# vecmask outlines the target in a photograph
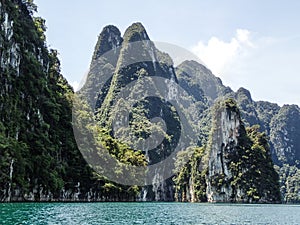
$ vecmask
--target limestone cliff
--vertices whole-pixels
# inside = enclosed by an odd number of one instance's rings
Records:
[[[142,150],[150,165],[153,165],[169,157],[179,142],[181,130],[179,116],[171,102],[176,102],[179,95],[177,89],[178,83],[174,68],[170,57],[166,54],[159,51],[149,37],[144,27],[141,23],[134,23],[128,27],[122,37],[118,29],[113,26],[108,26],[104,28],[99,37],[95,50],[89,73],[85,85],[80,91],[90,101],[91,105],[95,112],[98,127],[106,130],[111,137],[115,138],[136,150]],[[146,182],[148,186],[143,189],[142,195],[144,200],[168,201],[173,200],[173,187],[172,180],[165,180],[165,174],[173,172],[170,168],[166,169],[162,167],[151,172],[151,181]]]
[[[215,105],[213,116],[213,125],[211,135],[208,146],[208,170],[206,182],[207,182],[207,200],[210,202],[280,202],[280,197],[279,190],[278,175],[275,171],[271,156],[267,138],[265,134],[259,132],[259,126],[250,127],[246,129],[241,119],[240,113],[233,99],[228,99]]]
[[[210,107],[216,99],[225,97],[235,99],[239,108],[242,119],[245,126],[260,125],[259,131],[264,132],[270,137],[269,142],[272,159],[280,175],[282,195],[285,202],[299,202],[300,197],[298,185],[300,178],[293,173],[288,171],[299,171],[300,152],[299,143],[300,138],[299,127],[300,116],[299,111],[299,106],[293,105],[285,105],[281,108],[278,104],[265,101],[254,101],[251,96],[250,92],[244,88],[240,88],[235,92],[225,87],[219,79],[212,74],[209,70],[199,63],[192,61],[186,61],[179,65],[176,69],[179,82],[182,88],[186,89],[191,96],[197,101],[198,108],[203,109],[201,124],[200,138],[202,145],[206,143],[209,130],[211,126],[211,118]],[[289,186],[289,180],[293,180],[293,184]]]
[[[89,180],[81,177],[91,177],[90,171],[83,160],[75,144],[71,122],[71,98],[73,91],[71,87],[60,73],[60,63],[57,57],[58,51],[47,49],[45,38],[45,21],[41,18],[32,16],[36,7],[31,1],[11,0],[0,0],[0,7],[0,141],[0,201],[45,201],[70,199],[76,200],[83,190],[87,190],[87,185],[81,185],[77,183],[87,184]]]
[[[233,188],[229,185],[229,182],[233,177],[231,170],[228,168],[229,160],[228,155],[231,153],[236,151],[236,147],[238,143],[238,139],[240,134],[240,129],[244,129],[243,128],[239,112],[236,108],[230,108],[228,105],[224,108],[216,108],[215,111],[213,129],[209,151],[209,156],[208,167],[209,165],[207,184],[207,198],[209,202],[228,202],[232,201]],[[237,191],[240,193],[240,190]]]
[[[197,143],[188,166],[183,167],[176,178],[175,198],[182,201],[253,202],[276,202],[278,198],[277,177],[270,159],[267,138],[255,128],[245,129],[238,109],[232,101],[221,102],[212,113],[209,108],[218,97],[232,92],[230,88],[224,87],[220,79],[215,77],[207,68],[194,62],[185,62],[177,68],[177,74],[170,57],[157,49],[141,23],[134,23],[126,30],[124,35],[114,26],[106,26],[99,36],[95,49],[86,83],[82,89],[95,113],[99,127],[106,129],[101,136],[102,140],[119,161],[129,164],[143,164],[146,157],[148,165],[153,165],[167,158],[172,158],[175,146],[185,150],[192,143]],[[135,186],[130,187],[114,183],[99,174],[95,176],[80,154],[73,136],[71,118],[73,90],[61,74],[57,51],[48,49],[45,39],[45,21],[41,18],[33,18],[35,5],[31,1],[11,0],[0,0],[0,83],[0,201],[75,201],[79,200],[94,201],[133,201],[139,199],[148,200],[169,201],[174,199],[174,184],[172,179],[165,180],[164,174],[173,171],[171,167],[155,170],[150,185],[141,189]],[[272,119],[273,109],[267,117],[270,122],[279,126],[268,130],[278,135],[285,126],[289,127],[280,140],[280,145],[274,145],[286,161],[299,165],[299,155],[297,151],[297,121],[289,120],[279,123],[286,114],[299,118],[299,108],[295,110],[282,110],[282,116]],[[254,111],[255,104],[247,90],[240,89],[235,97],[241,102],[243,111]],[[190,135],[187,140],[181,141],[184,124],[190,124],[198,129],[196,133],[201,138]],[[261,104],[261,112],[247,115],[254,119],[266,116],[264,112],[265,104]],[[132,109],[127,116],[120,113],[120,106]],[[171,105],[179,99],[184,103],[177,108]],[[180,95],[180,87],[187,90],[188,96]],[[81,120],[91,115],[84,111],[80,115]],[[211,135],[207,138],[211,124],[213,124]],[[179,112],[188,116],[183,121]],[[125,87],[132,92],[127,97]],[[272,140],[275,144],[278,138],[272,136]],[[188,104],[190,98],[195,104]],[[154,138],[150,137],[153,133],[158,135]],[[143,151],[132,151],[137,148]]]

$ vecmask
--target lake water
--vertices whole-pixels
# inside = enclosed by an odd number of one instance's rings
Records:
[[[273,224],[300,224],[300,206],[292,205],[254,205],[232,204],[172,203],[5,203],[0,205],[0,224],[8,225],[11,224],[64,224],[68,225],[75,224],[101,224],[174,224]]]

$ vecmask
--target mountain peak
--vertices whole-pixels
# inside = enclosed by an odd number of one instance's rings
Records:
[[[192,67],[197,68],[197,69],[205,71],[206,73],[210,73],[212,74],[211,70],[209,69],[204,65],[199,62],[198,62],[194,60],[186,60],[184,61],[180,64],[185,65]]]
[[[143,41],[147,40],[146,41],[150,40],[150,39],[147,33],[145,27],[139,22],[135,22],[137,23],[134,23],[126,29],[125,33],[124,34],[124,40],[128,42]]]
[[[193,83],[197,83],[201,89],[202,89],[205,96],[208,97],[208,101],[212,103],[215,99],[228,93],[231,93],[232,91],[229,87],[225,87],[222,82],[220,78],[216,77],[210,70],[203,65],[196,61],[192,60],[187,60],[183,62],[176,68],[177,70],[177,75],[179,79],[179,80],[183,81],[185,80],[189,80],[188,82],[192,85]]]
[[[96,45],[94,54],[93,59],[97,59],[100,56],[107,52],[120,46],[123,40],[121,36],[121,33],[117,27],[112,25],[108,25],[104,27],[100,34],[98,38],[98,41]]]
[[[252,100],[252,99],[250,91],[242,87],[238,89],[236,93],[238,97],[244,96],[243,95],[247,97],[247,100],[248,98],[251,102]]]
[[[108,33],[112,32],[113,33],[121,35],[121,33],[117,27],[113,25],[108,25],[103,28],[101,33],[106,33],[104,32]]]

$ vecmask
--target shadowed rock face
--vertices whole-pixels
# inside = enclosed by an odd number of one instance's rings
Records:
[[[107,52],[115,49],[121,45],[123,41],[123,38],[121,37],[121,33],[118,28],[112,25],[107,25],[109,26],[104,27],[98,38],[98,41],[96,45],[96,49],[94,53],[93,59],[95,60]]]
[[[122,38],[118,29],[113,26],[108,26],[104,28],[99,37],[98,43],[95,48],[94,56],[87,79],[86,83],[81,92],[87,96],[95,110],[96,117],[99,127],[107,129],[113,137],[118,137],[123,143],[129,143],[135,150],[142,150],[148,160],[149,165],[157,163],[165,159],[172,153],[173,149],[178,143],[181,130],[179,117],[168,101],[178,98],[177,89],[178,84],[175,72],[169,56],[159,51],[151,41],[145,29],[141,23],[135,23],[127,28]],[[164,180],[165,168],[159,168],[153,175],[153,185],[144,188],[143,195],[143,200],[169,201],[173,200],[173,189],[172,179]],[[166,130],[160,129],[158,124],[148,122],[152,119],[160,117],[164,121]],[[154,133],[161,138],[160,140],[152,139]],[[131,110],[128,116],[121,113],[126,111]],[[126,91],[128,87],[131,94],[127,96]],[[158,82],[159,79],[164,79],[163,82]],[[129,122],[132,126],[126,126]]]
[[[204,66],[193,61],[187,61],[178,66],[175,73],[171,57],[159,51],[151,41],[142,23],[134,23],[125,32],[123,37],[117,27],[111,25],[104,27],[98,38],[86,83],[81,91],[87,93],[88,101],[94,108],[99,123],[109,129],[110,134],[123,137],[122,141],[127,142],[137,138],[146,139],[157,129],[163,138],[162,144],[154,149],[142,148],[150,164],[154,164],[169,156],[172,151],[172,146],[178,144],[181,129],[178,116],[171,105],[160,99],[170,101],[179,97],[177,90],[179,84],[189,95],[193,97],[196,103],[194,107],[186,107],[187,111],[194,109],[195,114],[201,114],[203,121],[195,126],[205,125],[203,139],[207,138],[211,116],[215,119],[209,150],[207,182],[207,197],[209,201],[240,201],[245,194],[243,188],[231,186],[230,181],[236,176],[229,167],[231,156],[239,149],[240,139],[245,133],[239,112],[225,107],[221,108],[213,115],[209,114],[209,108],[218,97],[231,96],[236,99],[241,109],[241,116],[251,125],[258,123],[271,135],[272,153],[278,164],[289,164],[299,166],[299,135],[299,108],[295,106],[285,106],[281,108],[275,104],[253,101],[249,91],[241,89],[235,93],[227,87]],[[86,164],[83,160],[76,146],[72,131],[70,97],[73,93],[71,88],[59,72],[59,62],[54,51],[47,50],[46,44],[37,31],[29,11],[22,1],[8,1],[0,3],[1,26],[0,39],[0,65],[1,91],[0,113],[1,169],[4,179],[0,179],[1,187],[0,200],[51,200],[56,199],[77,201],[82,199],[95,200],[112,200],[110,195],[104,196],[99,192],[99,186],[103,188],[103,183],[95,184],[90,170],[85,168]],[[163,177],[165,167],[154,172],[153,185],[144,189],[143,200],[173,201],[173,183],[171,179],[165,181]],[[132,126],[119,130],[110,129],[114,121],[122,125],[123,119],[116,112],[122,104],[134,108],[129,118]],[[138,103],[131,101],[123,101],[117,98],[120,89],[135,81],[137,85],[131,90],[137,99],[143,99]],[[142,98],[144,89],[147,85],[158,91],[161,98]],[[166,131],[144,122],[160,116],[165,122]],[[190,182],[191,201],[196,201],[195,191],[197,187],[193,183],[199,179],[195,177]],[[166,79],[164,83],[146,82],[156,76]],[[129,200],[128,196],[124,195],[117,199]],[[130,199],[134,200],[136,196],[132,195]],[[191,124],[197,120],[190,120]],[[245,172],[248,167],[240,172]],[[162,121],[156,121],[157,125]]]
[[[285,105],[279,110],[278,114],[273,117],[270,124],[271,129],[270,132],[270,139],[273,145],[273,153],[276,157],[276,162],[281,165],[284,164],[295,165],[300,168],[300,128],[299,130],[300,124],[300,110],[298,106],[294,105]]]
[[[188,83],[190,87],[196,84],[199,86],[199,90],[201,90],[211,105],[218,97],[219,97],[232,92],[232,90],[228,87],[224,86],[220,78],[217,77],[213,75],[211,71],[203,65],[195,61],[185,61],[179,65],[176,69],[177,75],[178,73],[179,83]],[[196,96],[196,99],[200,98]]]

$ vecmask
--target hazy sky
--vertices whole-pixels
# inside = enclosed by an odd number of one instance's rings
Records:
[[[47,30],[47,44],[52,48],[59,49],[62,66],[62,72],[69,82],[75,86],[79,83],[88,70],[89,65],[98,35],[104,26],[110,24],[116,25],[123,32],[131,24],[138,21],[143,23],[152,41],[162,41],[181,46],[193,52],[212,70],[214,74],[222,79],[224,84],[231,87],[235,90],[241,86],[250,90],[254,100],[266,100],[279,103],[281,105],[285,103],[300,105],[300,20],[300,1],[296,0],[201,0],[155,0],[143,1],[139,0],[113,1],[89,0],[84,1],[58,0],[34,0],[38,7],[39,15],[46,19]]]

